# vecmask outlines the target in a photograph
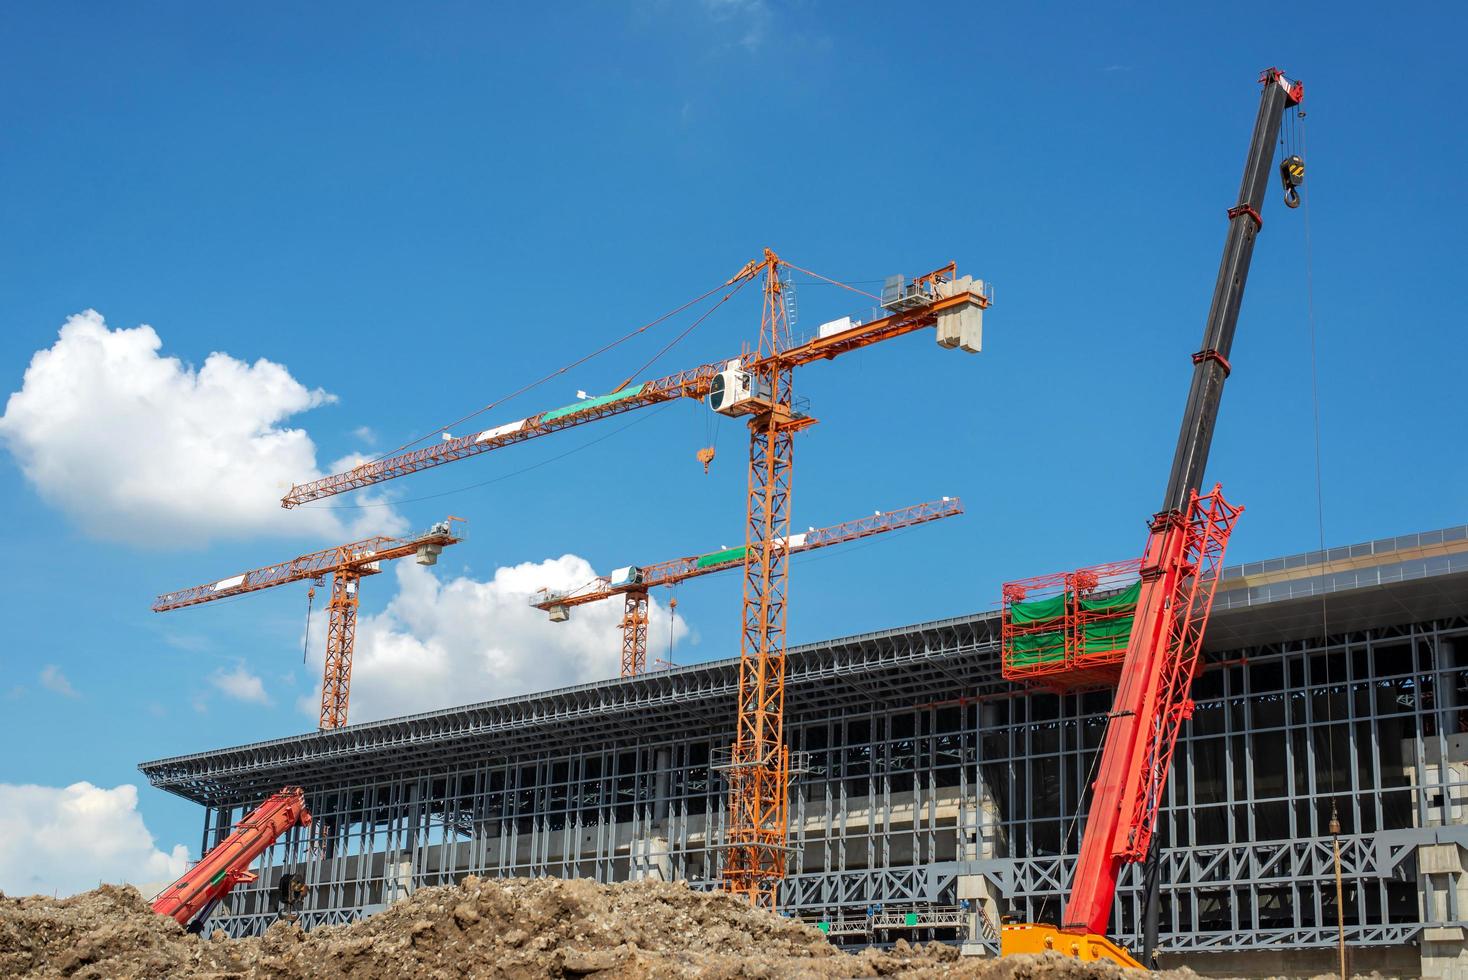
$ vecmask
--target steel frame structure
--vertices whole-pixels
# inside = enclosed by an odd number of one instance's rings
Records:
[[[1334,941],[1335,893],[1326,823],[1333,803],[1341,813],[1348,943],[1382,949],[1468,926],[1468,871],[1442,863],[1440,852],[1468,845],[1468,527],[1225,570],[1190,720],[1183,725],[1157,826],[1162,858],[1162,949],[1165,954],[1311,948],[1328,958]],[[312,840],[278,844],[258,865],[259,881],[238,890],[219,926],[235,934],[260,932],[274,915],[270,891],[283,868],[304,869],[310,889],[302,913],[307,924],[349,921],[416,887],[452,882],[466,874],[587,876],[605,881],[654,876],[720,887],[729,814],[715,757],[733,729],[740,662],[725,661],[144,764],[150,782],[206,805],[204,847],[226,835],[232,819],[286,781],[306,786],[319,833]],[[1110,692],[1047,693],[1022,690],[1000,677],[998,615],[991,612],[792,648],[787,659],[786,746],[805,760],[790,797],[789,834],[794,870],[780,888],[784,911],[834,924],[833,940],[967,937],[991,945],[998,912],[1053,922],[1075,865],[1084,786],[1110,710]],[[1112,910],[1120,939],[1136,938],[1142,913],[1141,871],[1125,870]],[[959,893],[977,879],[989,889],[976,924],[962,929]],[[1320,636],[1321,603],[1326,604],[1333,633]]]

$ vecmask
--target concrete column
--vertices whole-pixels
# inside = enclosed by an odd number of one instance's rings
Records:
[[[1422,977],[1432,980],[1468,980],[1468,937],[1462,927],[1430,924],[1460,921],[1468,914],[1468,852],[1455,843],[1420,845],[1417,850],[1420,902],[1425,925],[1420,943]],[[1455,686],[1449,674],[1448,682],[1436,685],[1437,719],[1442,729],[1447,758],[1441,759],[1438,739],[1424,739],[1426,790],[1429,794],[1428,825],[1461,826],[1468,822],[1468,791],[1462,784],[1468,780],[1468,736],[1455,732],[1457,700]],[[1439,666],[1448,671],[1457,666],[1455,644],[1439,641]],[[1437,806],[1432,805],[1439,779],[1445,783]]]
[[[413,871],[415,866],[418,837],[418,823],[420,818],[419,785],[415,782],[408,789],[408,798],[401,846],[392,867],[387,869],[390,885],[388,899],[390,903],[413,892]]]
[[[1450,923],[1461,916],[1461,910],[1468,907],[1468,885],[1465,880],[1465,851],[1455,843],[1422,844],[1417,850],[1419,882],[1424,923]],[[1468,980],[1468,945],[1463,927],[1443,925],[1427,925],[1423,930],[1420,947],[1422,977],[1437,980]]]
[[[998,935],[1003,909],[1003,895],[987,876],[981,874],[959,875],[957,882],[958,899],[969,902],[969,923],[968,940],[960,947],[963,955],[983,955],[990,952],[984,942],[987,937]],[[974,859],[985,860],[1007,856],[1007,844],[1003,836],[1002,815],[984,777],[980,749],[979,764],[974,770],[974,797],[976,837],[972,846]],[[983,733],[996,725],[996,709],[993,703],[982,703],[979,708],[978,737],[982,746]]]
[[[668,822],[670,803],[671,751],[663,747],[655,752],[653,770],[653,797],[648,820],[635,819],[632,829],[633,837],[630,843],[630,880],[651,880],[672,881],[673,877]]]
[[[668,816],[670,800],[671,762],[671,752],[664,748],[656,751],[654,764],[655,770],[653,811],[652,818],[654,825],[665,828]]]

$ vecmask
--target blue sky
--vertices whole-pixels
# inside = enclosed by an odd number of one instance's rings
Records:
[[[566,577],[738,543],[743,522],[743,430],[689,402],[402,479],[374,498],[339,497],[314,513],[260,511],[284,458],[323,473],[344,456],[384,451],[480,407],[721,282],[767,245],[803,267],[860,284],[956,262],[996,287],[981,356],[941,352],[925,334],[805,369],[796,384],[822,423],[798,439],[796,525],[826,523],[947,494],[965,498],[965,517],[798,563],[792,585],[791,638],[804,641],[989,608],[1005,579],[1134,555],[1160,495],[1257,99],[1256,73],[1273,63],[1304,79],[1328,538],[1338,544],[1467,521],[1458,297],[1468,145],[1451,112],[1467,96],[1456,49],[1465,18],[1447,5],[1417,7],[1411,20],[1373,5],[1295,6],[1284,15],[1131,4],[990,9],[930,3],[916,19],[882,4],[643,0],[496,11],[480,4],[253,6],[51,4],[0,9],[0,225],[0,395],[24,391],[26,369],[72,316],[95,309],[0,429],[0,503],[9,519],[0,784],[52,790],[35,805],[62,805],[68,784],[137,785],[139,760],[307,731],[320,651],[302,666],[303,587],[157,617],[152,596],[335,543],[375,522],[418,527],[452,513],[470,518],[472,539],[447,552],[433,577],[395,570],[363,585],[379,693],[426,662],[415,704],[580,681],[615,663],[614,611],[592,614],[547,655],[515,592],[537,575]],[[1235,562],[1311,549],[1316,537],[1304,209],[1288,213],[1270,193],[1209,472],[1248,510],[1230,552]],[[198,809],[145,787],[108,801],[131,831],[97,874],[145,874],[177,843],[198,846]],[[689,323],[685,317],[485,415],[487,425],[612,388]],[[739,577],[723,575],[680,588],[679,661],[736,653]],[[759,327],[750,289],[657,363],[654,374],[735,354]],[[849,293],[801,281],[799,329],[852,311]],[[0,859],[0,888],[67,887],[89,867],[41,878],[15,856]],[[706,478],[693,455],[714,430],[720,455]],[[472,686],[441,680],[472,667]]]

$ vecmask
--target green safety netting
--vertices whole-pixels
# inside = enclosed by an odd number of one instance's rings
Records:
[[[1139,599],[1141,582],[1139,581],[1119,592],[1105,597],[1090,599],[1081,599],[1079,605],[1082,610],[1091,611],[1107,611],[1114,610],[1120,612],[1123,608],[1134,609]]]
[[[1066,607],[1071,597],[1069,592],[1049,598],[1013,603],[1009,606],[1010,622],[1016,627],[1032,629],[1049,625],[1054,628],[1045,631],[1011,636],[1007,658],[1012,666],[1030,666],[1061,661],[1065,656]],[[1140,591],[1140,581],[1119,592],[1098,598],[1080,599],[1078,605],[1083,612],[1109,617],[1096,622],[1088,623],[1081,628],[1079,651],[1082,655],[1106,654],[1126,650]]]
[[[1011,622],[1017,625],[1027,625],[1060,618],[1064,613],[1069,592],[1049,598],[1023,602],[1013,602],[1010,607]]]
[[[1009,662],[1013,665],[1026,666],[1063,660],[1065,655],[1064,633],[1057,630],[1011,637]]]
[[[1126,616],[1098,623],[1088,624],[1082,628],[1081,649],[1082,654],[1096,654],[1116,652],[1126,649],[1134,617]]]
[[[635,396],[640,394],[646,383],[644,382],[615,393],[607,394],[581,400],[572,404],[545,412],[541,419],[541,423],[548,423],[569,415],[596,408]]]
[[[1083,655],[1117,652],[1126,649],[1140,592],[1140,581],[1125,589],[1112,595],[1094,599],[1081,599],[1079,605],[1082,610],[1090,613],[1111,614],[1112,618],[1087,624],[1082,629],[1080,648]]]
[[[744,545],[707,554],[699,557],[696,562],[696,568],[703,568],[731,561],[742,560],[746,550]]]

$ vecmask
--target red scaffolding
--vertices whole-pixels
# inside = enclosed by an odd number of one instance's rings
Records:
[[[1119,676],[1135,614],[1140,582],[1141,559],[1133,559],[1012,581],[1004,584],[1001,640],[1003,676],[1007,679],[1063,690],[1114,685]]]

